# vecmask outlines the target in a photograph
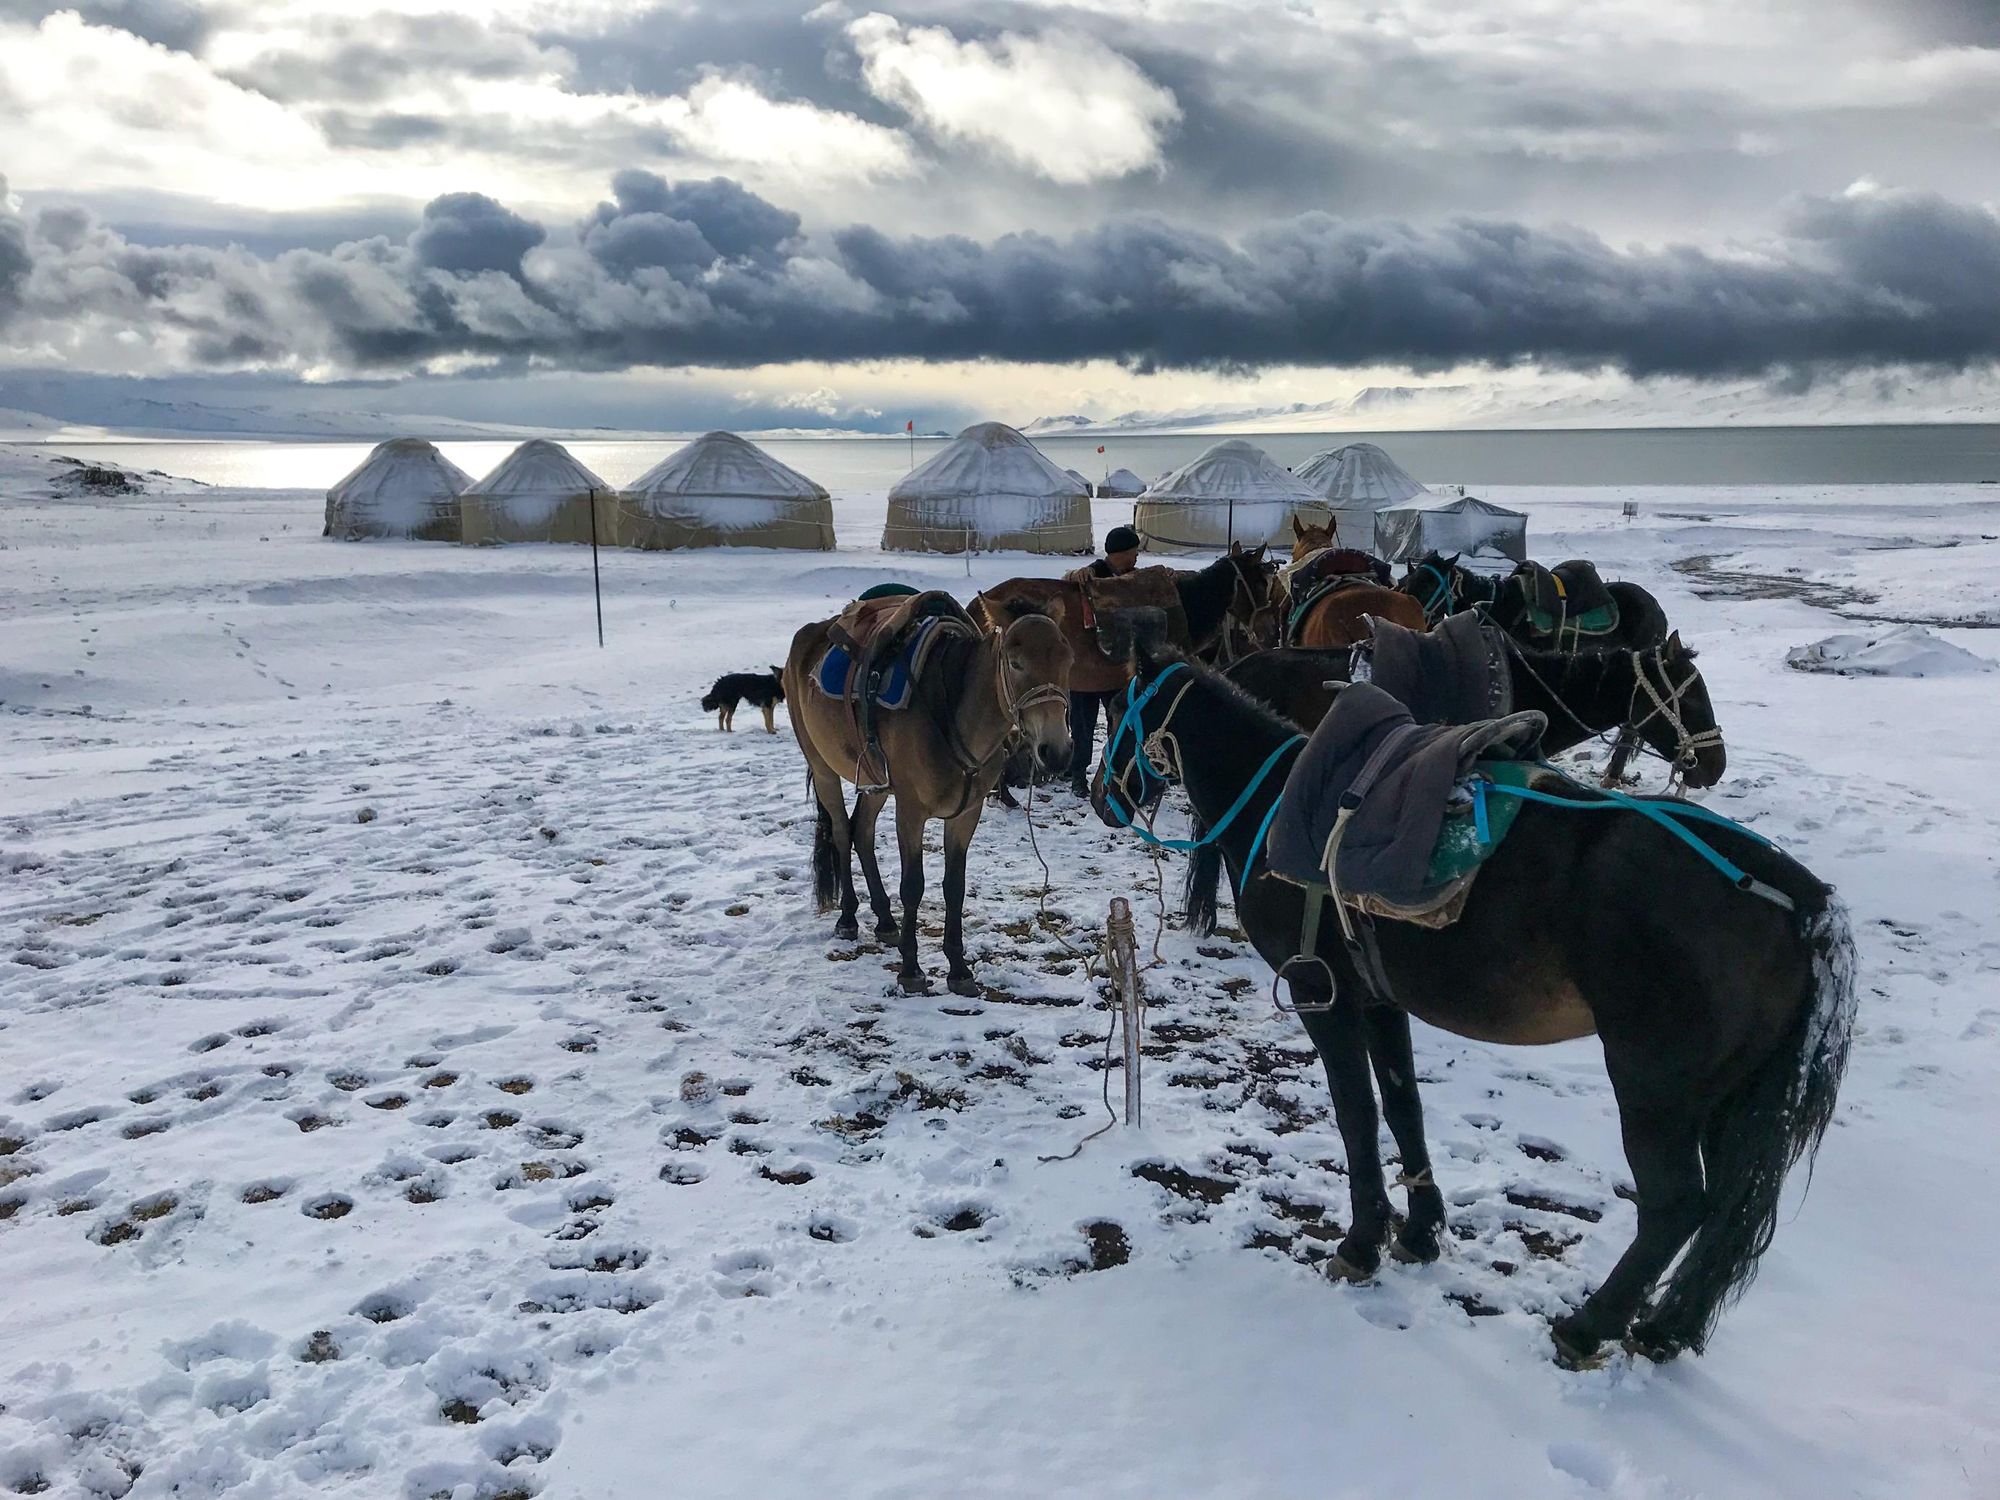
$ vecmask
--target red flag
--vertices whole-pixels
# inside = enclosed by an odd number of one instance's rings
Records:
[[[914,428],[914,423],[912,419],[906,421],[906,431],[913,432]]]
[[[1104,445],[1098,445],[1096,452],[1101,455],[1104,454],[1106,450]]]

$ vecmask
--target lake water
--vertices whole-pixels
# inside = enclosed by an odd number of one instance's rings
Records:
[[[1262,434],[1250,438],[1292,468],[1316,451],[1354,441],[1376,441],[1420,481],[1482,487],[1522,485],[1692,485],[2000,482],[2000,425]],[[48,445],[64,453],[139,469],[154,469],[223,486],[323,490],[359,464],[372,446],[365,442],[145,441]],[[839,495],[881,495],[911,467],[912,446],[903,438],[776,439],[761,446]],[[1037,443],[1055,462],[1096,479],[1113,466],[1129,468],[1148,481],[1186,462],[1221,437],[1212,434],[1045,437]],[[611,485],[626,484],[681,444],[673,440],[630,441],[579,438],[566,446]],[[444,453],[477,478],[490,470],[516,445],[510,441],[441,443]],[[917,439],[913,452],[918,463],[942,446],[943,439]]]

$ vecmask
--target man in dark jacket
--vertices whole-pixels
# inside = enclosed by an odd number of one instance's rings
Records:
[[[1074,747],[1070,778],[1071,788],[1077,795],[1087,797],[1094,754],[1097,724],[1100,712],[1115,713],[1114,700],[1117,694],[1072,691],[1069,700],[1069,725]],[[1082,570],[1100,578],[1113,578],[1129,573],[1137,566],[1141,541],[1136,531],[1127,525],[1113,528],[1105,537],[1104,554]]]

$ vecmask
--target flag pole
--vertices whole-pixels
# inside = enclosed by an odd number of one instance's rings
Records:
[[[591,537],[593,568],[593,581],[596,609],[597,636],[600,649],[604,648],[604,633],[602,609],[601,576],[599,561],[598,504],[598,492],[593,488],[589,493],[589,504],[591,520]]]

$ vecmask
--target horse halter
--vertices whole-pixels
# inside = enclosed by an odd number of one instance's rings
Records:
[[[1253,651],[1257,646],[1257,621],[1262,616],[1275,615],[1280,607],[1273,602],[1271,582],[1267,574],[1264,601],[1259,603],[1242,566],[1237,565],[1237,559],[1232,558],[1233,591],[1217,640],[1218,659],[1227,665],[1236,659],[1231,640],[1230,621],[1237,618],[1235,611],[1239,597],[1248,605],[1247,613],[1238,620],[1251,641]],[[1240,555],[1247,560],[1248,553]]]
[[[1437,579],[1437,588],[1428,599],[1419,600],[1427,619],[1442,615],[1449,615],[1454,598],[1454,592],[1451,573],[1440,569],[1434,564],[1427,561],[1418,565],[1418,571],[1427,572]]]
[[[1635,682],[1625,728],[1636,736],[1655,718],[1663,718],[1675,735],[1676,741],[1672,764],[1676,775],[1695,766],[1702,750],[1723,745],[1723,736],[1719,727],[1696,731],[1689,730],[1680,712],[1681,701],[1700,676],[1693,668],[1679,683],[1672,683],[1667,676],[1665,658],[1657,651],[1646,653],[1631,651],[1630,655],[1633,665]],[[1655,685],[1647,669],[1648,656],[1659,666],[1662,682],[1669,682],[1669,690],[1664,696]],[[1652,705],[1642,716],[1637,712],[1642,692]]]
[[[1048,620],[1047,616],[1025,615],[1008,624],[999,634],[995,654],[996,697],[1009,719],[1009,740],[1024,729],[1024,714],[1031,709],[1046,704],[1068,704],[1067,691],[1052,682],[1040,683],[1010,698],[1006,658],[1008,645],[1015,631],[1035,619]]]

